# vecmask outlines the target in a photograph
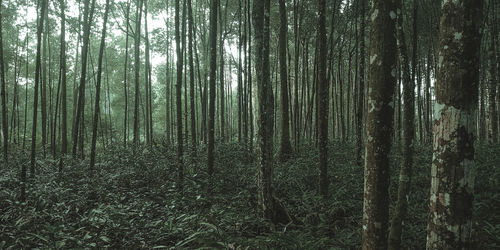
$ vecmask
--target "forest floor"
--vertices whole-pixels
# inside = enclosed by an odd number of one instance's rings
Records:
[[[264,249],[268,248],[305,249],[360,249],[363,188],[363,170],[355,165],[355,145],[332,142],[329,149],[330,199],[322,200],[317,194],[317,152],[313,145],[302,145],[301,150],[287,163],[276,165],[274,172],[275,192],[296,222],[273,228],[256,214],[256,169],[252,162],[254,155],[235,143],[216,145],[216,171],[212,187],[208,188],[208,179],[205,173],[205,153],[185,158],[186,172],[183,192],[179,193],[175,185],[176,173],[175,147],[156,146],[151,149],[143,148],[134,154],[131,150],[118,147],[103,149],[98,156],[97,171],[91,176],[88,171],[88,161],[72,162],[68,158],[61,174],[55,161],[43,160],[38,162],[36,177],[30,181],[27,189],[28,197],[26,203],[19,203],[19,165],[29,165],[28,153],[20,151],[0,174],[0,249],[43,248],[65,249],[70,248],[113,248],[120,249],[189,248]],[[477,154],[476,198],[474,202],[474,238],[478,249],[500,249],[500,145],[478,147]],[[431,146],[417,146],[407,220],[404,230],[403,243],[405,249],[425,249],[427,213],[430,179]],[[402,156],[395,147],[391,156],[391,210],[395,203],[399,165]]]

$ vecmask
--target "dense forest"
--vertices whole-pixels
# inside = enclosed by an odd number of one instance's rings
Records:
[[[500,3],[496,0],[53,0],[0,0],[0,97],[1,101],[0,218],[0,249],[71,249],[75,248],[150,249],[500,249],[500,241],[500,45]]]

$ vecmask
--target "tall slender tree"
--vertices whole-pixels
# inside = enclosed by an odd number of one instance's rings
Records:
[[[62,96],[62,110],[61,108],[62,114],[62,129],[61,127],[62,132],[61,137],[62,135],[62,143],[61,152],[63,155],[68,153],[67,122],[67,87],[66,64],[66,15],[65,17],[66,5],[65,0],[60,0],[61,22],[61,42],[60,47],[61,45],[60,52],[60,76]]]
[[[100,115],[100,100],[102,68],[102,64],[104,51],[106,34],[107,22],[110,5],[110,0],[106,0],[105,11],[103,19],[103,25],[101,37],[99,53],[98,62],[97,80],[96,87],[96,92],[94,112],[93,120],[92,133],[92,138],[90,160],[90,170],[94,170],[95,164],[96,154],[97,132],[97,128]]]
[[[216,79],[217,39],[217,18],[218,0],[211,0],[210,15],[210,31],[209,40],[210,62],[210,74],[209,81],[210,79],[209,109],[208,132],[208,145],[207,168],[208,174],[212,176],[214,169],[214,146],[215,140],[214,136],[215,124],[215,119],[216,85],[215,87]]]
[[[288,87],[287,78],[288,78],[286,61],[287,39],[287,31],[288,27],[287,22],[287,14],[285,0],[279,0],[280,22],[279,45],[280,80],[281,87],[280,89],[281,99],[281,130],[280,153],[280,159],[283,161],[287,160],[290,156],[292,150],[291,145],[290,139],[289,120],[289,112]]]
[[[83,43],[81,51],[81,68],[80,83],[78,87],[78,99],[77,108],[74,125],[73,136],[73,158],[77,157],[76,156],[79,136],[80,136],[80,143],[83,144],[83,120],[84,112],[85,90],[86,79],[87,69],[87,58],[89,47],[90,33],[91,23],[93,19],[93,15],[95,4],[95,0],[92,0],[92,4],[90,7],[90,0],[85,0],[84,5],[84,28]]]
[[[258,196],[259,210],[262,217],[268,220],[274,221],[276,213],[272,193],[273,188],[272,181],[273,159],[273,140],[274,100],[272,86],[270,79],[269,54],[269,40],[270,32],[269,28],[270,0],[253,0],[253,14],[255,54],[256,79],[258,90],[259,110],[258,153],[259,157],[257,162],[258,170]]]
[[[4,62],[3,48],[2,27],[2,23],[1,25],[2,17],[2,10],[1,6],[2,4],[2,0],[0,0],[0,70],[1,84],[1,88],[0,92],[2,105],[2,125],[3,141],[3,145],[4,161],[7,162],[8,160],[8,124],[7,120],[8,118],[7,112],[6,89],[5,71]]]
[[[179,0],[175,0],[175,30],[176,52],[177,57],[176,94],[176,110],[177,132],[177,149],[178,171],[179,187],[182,188],[182,184],[184,176],[183,157],[183,146],[182,123],[182,98],[181,100],[182,90],[183,54],[181,49],[180,14],[180,7]]]
[[[327,169],[328,165],[328,124],[329,88],[327,80],[326,64],[327,60],[326,21],[325,13],[326,9],[326,0],[319,0],[318,5],[318,11],[319,15],[318,24],[318,44],[319,48],[318,69],[318,95],[319,103],[318,107],[319,123],[319,166],[320,170],[319,183],[319,193],[326,199],[328,195],[328,173]]]
[[[123,139],[123,145],[126,146],[128,138],[128,84],[127,80],[128,74],[128,61],[129,57],[128,53],[129,45],[129,30],[130,10],[131,0],[128,0],[127,3],[125,18],[125,24],[126,28],[125,35],[126,36],[124,60],[124,71],[123,75],[124,93],[124,116]]]
[[[140,62],[140,42],[141,36],[140,34],[141,24],[142,8],[143,0],[138,0],[137,2],[135,30],[134,45],[134,66],[135,70],[134,75],[135,86],[134,109],[134,120],[133,141],[136,147],[140,141],[139,126],[139,101],[140,103],[139,97],[140,93],[139,84]]]
[[[359,73],[358,98],[357,102],[356,127],[356,137],[357,141],[356,145],[357,163],[360,168],[363,164],[363,158],[362,154],[363,148],[363,121],[365,102],[365,55],[365,27],[366,17],[365,12],[366,0],[360,0],[360,36],[360,50]]]
[[[402,12],[397,12],[397,25],[396,27],[398,48],[400,56],[400,63],[403,69],[403,87],[404,109],[403,130],[404,130],[402,151],[403,153],[403,158],[400,170],[398,192],[396,207],[392,218],[389,237],[389,249],[401,249],[401,241],[402,229],[404,224],[403,222],[406,217],[411,177],[412,177],[413,157],[413,150],[415,110],[415,86],[414,79],[410,79],[410,71],[405,36],[403,29],[403,18],[404,16]],[[397,9],[402,10],[402,5],[401,0],[396,0]]]
[[[480,37],[480,30],[483,0],[459,0],[442,2],[442,14],[440,23],[438,72],[436,86],[436,100],[433,133],[433,159],[431,169],[431,179],[430,206],[427,235],[427,249],[471,249],[472,206],[474,185],[474,137],[478,96]]]
[[[190,117],[191,121],[190,127],[191,125],[191,141],[194,152],[196,148],[197,139],[196,134],[196,124],[195,101],[195,80],[193,54],[193,33],[194,27],[193,22],[192,4],[191,0],[187,0],[188,16],[188,38],[189,36],[188,43],[188,48],[189,66],[190,70],[189,74],[190,78],[190,102],[191,115]]]
[[[364,181],[364,192],[362,244],[362,249],[387,249],[387,235],[389,207],[388,189],[389,185],[389,160],[388,156],[391,148],[393,131],[394,95],[396,84],[396,49],[395,22],[397,10],[395,0],[373,0],[371,15],[370,44],[370,64],[369,71],[370,87],[368,93],[368,111],[366,119],[366,130]]]

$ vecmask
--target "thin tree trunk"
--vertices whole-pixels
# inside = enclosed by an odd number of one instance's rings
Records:
[[[140,62],[140,25],[142,13],[142,8],[143,0],[139,0],[136,11],[136,21],[134,43],[134,52],[135,82],[135,88],[134,111],[134,123],[133,138],[134,146],[137,147],[139,143],[140,139],[139,124],[139,97],[140,93],[139,84]]]
[[[403,151],[403,158],[400,170],[399,177],[398,192],[396,205],[391,222],[388,245],[389,249],[396,250],[401,248],[401,240],[404,222],[407,215],[408,200],[410,192],[410,187],[412,175],[414,143],[413,145],[414,137],[415,101],[415,92],[414,94],[415,85],[414,81],[410,78],[410,71],[405,36],[403,29],[403,13],[397,14],[397,28],[396,26],[398,48],[400,55],[403,72],[403,87],[404,109],[403,129],[404,131],[402,153]],[[402,9],[402,5],[401,0],[396,0],[397,9]],[[416,8],[416,0],[414,0],[414,8]],[[414,22],[416,22],[414,14]]]
[[[100,115],[100,102],[101,82],[102,68],[103,54],[105,45],[106,31],[107,21],[109,9],[109,1],[111,0],[106,0],[105,11],[103,21],[103,25],[101,37],[99,53],[98,62],[97,80],[96,89],[96,95],[94,113],[92,130],[92,139],[90,161],[90,171],[94,170],[95,164],[96,153],[97,131],[97,125]]]
[[[7,110],[6,89],[5,72],[4,61],[3,48],[2,27],[1,23],[2,19],[2,9],[1,11],[2,0],[0,0],[0,64],[1,90],[2,114],[2,120],[3,142],[3,146],[4,160],[6,164],[8,161],[8,123],[7,121],[8,117]]]
[[[318,95],[319,103],[318,107],[319,119],[319,166],[320,170],[319,183],[319,193],[326,199],[328,195],[328,175],[327,171],[328,165],[328,122],[329,90],[326,66],[327,58],[326,20],[325,16],[326,4],[326,0],[319,0],[318,7],[319,18],[318,25],[318,43],[319,47],[318,70]]]
[[[211,0],[210,17],[210,36],[209,40],[210,56],[210,95],[209,110],[208,133],[208,144],[207,167],[208,175],[212,176],[214,169],[214,147],[215,139],[214,141],[215,119],[215,93],[216,74],[217,38],[217,14],[218,0]]]
[[[281,130],[280,153],[280,159],[285,162],[290,156],[292,148],[291,149],[289,126],[289,118],[288,95],[287,72],[286,58],[287,30],[287,13],[286,9],[285,0],[279,0],[280,22],[279,49],[280,76],[281,88]]]

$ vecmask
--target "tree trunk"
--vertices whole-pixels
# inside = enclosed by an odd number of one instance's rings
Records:
[[[328,162],[328,123],[329,89],[326,72],[327,55],[326,32],[326,20],[325,16],[326,4],[326,0],[319,0],[318,7],[319,18],[318,23],[318,43],[319,47],[318,70],[318,95],[319,103],[318,107],[319,119],[319,166],[320,170],[319,183],[319,193],[326,199],[328,195],[328,176],[327,172]]]
[[[127,145],[128,133],[128,99],[128,84],[127,80],[128,72],[128,62],[129,54],[128,56],[129,38],[129,25],[130,5],[131,5],[130,1],[131,0],[127,1],[127,7],[125,19],[127,20],[125,22],[126,30],[125,34],[126,38],[125,48],[124,71],[123,75],[124,91],[124,97],[125,101],[124,112],[124,117],[123,138],[123,145],[125,146]]]
[[[289,119],[288,94],[287,73],[286,56],[287,34],[287,13],[286,9],[285,0],[279,0],[280,16],[280,23],[279,46],[280,80],[281,84],[281,117],[282,115],[281,124],[281,130],[280,153],[280,159],[285,162],[290,156],[291,152],[291,148],[289,126]]]
[[[31,177],[34,177],[35,172],[36,156],[36,135],[37,129],[38,91],[39,83],[40,79],[41,61],[41,52],[42,34],[44,21],[45,11],[45,5],[47,4],[47,0],[42,0],[41,2],[39,19],[37,27],[37,51],[36,58],[35,81],[34,91],[33,106],[32,133],[31,150],[31,154],[30,161],[31,159],[30,171]],[[24,201],[25,199],[25,184],[26,178],[25,173],[26,172],[22,171],[21,176],[21,183],[22,181],[21,190],[21,200]]]
[[[184,176],[183,159],[183,146],[182,123],[182,101],[181,97],[182,93],[182,88],[183,54],[181,49],[180,20],[180,13],[179,0],[175,0],[175,35],[176,45],[177,61],[176,96],[176,103],[177,137],[177,150],[178,170],[179,188],[182,189],[182,184]]]
[[[189,66],[190,70],[190,93],[191,123],[191,136],[193,151],[197,150],[196,149],[197,138],[196,135],[196,126],[195,103],[195,77],[194,73],[193,48],[193,28],[194,30],[192,11],[192,5],[191,0],[187,0],[188,16],[188,38],[189,36],[188,47]]]
[[[103,25],[101,37],[99,53],[98,62],[97,80],[96,89],[96,93],[95,106],[94,111],[93,124],[92,128],[93,128],[91,149],[90,162],[90,171],[94,170],[96,154],[97,130],[97,125],[100,115],[100,102],[101,82],[102,68],[103,54],[105,45],[106,31],[107,21],[109,9],[109,1],[111,0],[106,0],[105,11],[103,21]]]
[[[365,21],[366,17],[365,12],[366,0],[361,0],[360,13],[361,24],[360,25],[360,49],[359,72],[359,80],[358,93],[356,123],[357,125],[356,130],[357,148],[356,152],[357,156],[357,164],[359,167],[363,166],[363,158],[362,154],[363,138],[362,140],[363,132],[363,117],[365,93],[364,87],[365,83]]]
[[[474,174],[474,139],[478,93],[479,70],[480,32],[482,9],[482,1],[473,0],[445,1],[442,6],[442,14],[440,23],[439,64],[436,87],[436,100],[433,133],[433,158],[431,172],[430,208],[427,231],[427,249],[475,249],[471,244],[472,210]]]
[[[8,125],[7,118],[8,120],[7,114],[6,87],[5,74],[4,59],[3,50],[2,27],[1,20],[2,22],[2,12],[1,8],[2,0],[0,0],[0,64],[1,90],[2,114],[2,120],[3,142],[3,146],[4,160],[6,164],[8,161]]]
[[[142,8],[143,0],[139,0],[136,11],[136,19],[134,43],[134,51],[135,83],[135,88],[134,111],[134,123],[133,138],[134,146],[137,147],[139,143],[140,139],[139,128],[139,97],[140,93],[139,84],[140,60],[140,29],[141,25],[140,25],[142,13]]]
[[[60,51],[61,49],[60,56],[60,76],[62,96],[62,144],[61,153],[64,155],[68,153],[67,126],[67,87],[66,64],[66,49],[65,30],[66,25],[65,8],[66,8],[65,4],[65,0],[60,0],[61,18],[61,46]]]
[[[394,250],[401,249],[401,238],[403,229],[404,221],[407,215],[408,199],[410,192],[410,186],[412,174],[414,143],[414,136],[415,102],[415,92],[414,94],[415,85],[414,81],[410,78],[410,71],[405,36],[403,28],[403,22],[404,14],[401,12],[397,14],[397,25],[396,29],[397,35],[397,42],[401,60],[400,61],[403,71],[403,87],[404,109],[403,130],[404,130],[402,151],[403,157],[399,175],[398,193],[396,205],[393,216],[391,221],[389,239],[389,248]],[[401,0],[396,0],[397,9],[402,11],[402,5]],[[416,9],[416,0],[414,0],[414,6]],[[413,22],[417,21],[414,18]]]
[[[215,123],[215,94],[216,73],[217,39],[217,14],[218,0],[211,0],[210,17],[210,31],[209,40],[210,62],[210,80],[209,109],[208,132],[208,144],[207,167],[207,171],[210,176],[212,176],[214,169],[214,145],[215,141],[214,137]]]
[[[366,121],[367,130],[366,134],[364,180],[365,178],[364,191],[362,249],[387,249],[387,236],[389,205],[389,155],[392,144],[393,129],[394,95],[396,84],[396,37],[395,22],[397,8],[394,0],[374,0],[371,15],[370,46],[370,66],[369,74],[370,84],[368,94],[368,111]]]
[[[77,148],[78,142],[83,143],[83,114],[84,110],[85,90],[87,67],[87,56],[89,47],[90,29],[91,23],[93,19],[93,15],[95,4],[95,0],[92,0],[92,6],[89,5],[90,0],[85,0],[84,11],[84,29],[83,44],[81,52],[82,61],[81,70],[79,90],[78,99],[77,110],[75,120],[75,128],[73,131],[73,158],[76,158]],[[80,141],[78,140],[80,134]]]
[[[258,161],[258,196],[259,210],[263,218],[271,221],[275,221],[275,208],[272,193],[273,144],[273,128],[274,100],[271,82],[270,83],[269,60],[269,32],[270,0],[253,0],[253,15],[255,50],[255,58],[256,76],[258,89],[259,107],[259,127],[258,138],[259,142]]]

